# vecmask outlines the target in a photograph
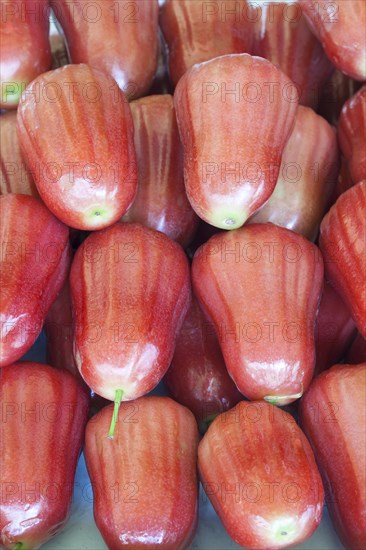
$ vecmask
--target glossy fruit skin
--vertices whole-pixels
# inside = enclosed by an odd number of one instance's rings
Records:
[[[10,111],[0,116],[0,140],[1,144],[0,155],[0,195],[11,193],[31,195],[40,198],[32,176],[25,163],[21,154],[16,125],[17,116],[15,111]]]
[[[299,106],[296,115],[294,127],[283,152],[279,176],[274,191],[265,204],[250,218],[250,222],[257,223],[271,222],[299,233],[311,240],[316,239],[321,221],[329,205],[331,195],[336,183],[339,169],[339,154],[335,130],[321,117],[308,107]]]
[[[239,545],[249,549],[277,549],[299,544],[310,537],[320,523],[324,498],[324,491],[313,453],[307,439],[289,413],[265,402],[242,402],[232,409],[215,418],[199,445],[198,456],[199,472],[203,486],[227,532]]]
[[[187,196],[197,214],[208,223],[223,229],[237,229],[269,198],[276,184],[283,150],[293,125],[298,101],[297,95],[292,101],[286,100],[284,95],[289,89],[294,90],[294,85],[280,70],[264,59],[244,54],[223,56],[192,67],[179,81],[174,96],[178,125],[184,150],[184,173]],[[248,82],[254,84],[257,99],[254,103],[248,91]],[[270,90],[269,82],[276,82],[275,89]]]
[[[68,518],[71,506],[74,485],[75,471],[82,445],[89,406],[89,398],[87,393],[78,381],[67,371],[59,371],[47,365],[29,362],[19,362],[3,368],[0,373],[0,397],[2,404],[0,448],[2,471],[2,487],[0,505],[0,542],[3,549],[12,550],[16,547],[16,543],[22,543],[21,548],[31,549],[37,548],[62,529]]]
[[[111,0],[104,0],[96,4],[96,13],[92,14],[88,0],[51,0],[50,3],[64,31],[70,58],[72,63],[85,63],[111,76],[130,100],[146,95],[152,83],[157,65],[158,53],[158,0],[136,0],[128,3]]]
[[[365,516],[366,496],[365,492],[366,480],[366,458],[365,454],[366,440],[365,430],[366,416],[366,363],[356,365],[336,365],[316,378],[300,403],[300,425],[305,432],[313,448],[324,484],[328,509],[334,527],[346,549],[361,550],[366,546],[366,520]]]
[[[136,550],[156,550],[160,549],[175,550],[187,548],[194,535],[198,517],[198,487],[196,469],[198,434],[196,422],[190,411],[167,397],[146,396],[129,403],[122,403],[118,415],[118,420],[113,440],[108,439],[108,431],[113,409],[112,405],[105,408],[88,423],[86,433],[85,458],[91,481],[94,485],[94,515],[96,523],[106,543],[111,550],[116,550],[129,545]]]
[[[191,410],[194,414],[201,428],[205,428],[210,421],[218,414],[232,408],[243,398],[228,374],[217,337],[213,325],[204,314],[194,296],[177,339],[172,362],[164,378],[164,383],[172,397],[177,401]]]
[[[7,365],[19,359],[32,345],[41,331],[46,314],[61,288],[68,274],[70,261],[70,252],[68,238],[68,228],[52,215],[42,203],[31,196],[10,194],[0,197],[1,225],[1,242],[2,246],[0,280],[1,291],[0,295],[1,309],[1,348],[0,367]]]
[[[366,79],[366,50],[365,45],[366,7],[363,0],[354,0],[348,3],[341,0],[336,0],[330,4],[326,1],[318,2],[314,0],[299,0],[302,9],[311,27],[321,42],[327,55],[334,65],[343,72],[355,79],[362,81]]]
[[[250,7],[245,0],[241,4],[241,13],[239,19],[237,14],[233,16],[226,16],[222,14],[222,6],[208,3],[203,0],[167,0],[160,11],[159,21],[169,52],[169,70],[171,79],[175,87],[186,71],[195,64],[204,62],[223,55],[229,54],[252,53],[253,33],[253,28],[248,11]]]
[[[76,365],[73,353],[73,335],[74,325],[72,316],[72,312],[69,280],[67,279],[63,287],[49,310],[46,318],[44,327],[46,335],[46,344],[47,362],[54,367],[60,369],[66,369],[74,375],[80,378],[80,374]]]
[[[343,106],[339,121],[338,130],[339,141],[341,149],[348,163],[350,174],[354,184],[366,179],[366,150],[365,146],[366,138],[366,84],[351,98]]]
[[[353,364],[366,363],[366,340],[362,337],[360,333],[358,333],[355,338],[347,354],[345,362],[349,364]]]
[[[1,10],[1,20],[0,37],[1,47],[0,80],[1,91],[0,104],[0,109],[16,109],[21,94],[30,82],[40,74],[48,70],[51,66],[51,52],[49,40],[49,19],[48,0],[1,0],[0,6]]]
[[[42,75],[32,82],[19,104],[17,119],[20,144],[26,162],[33,175],[41,197],[47,206],[61,221],[76,229],[94,230],[104,228],[120,219],[135,197],[137,180],[136,171],[136,160],[133,139],[133,122],[128,102],[112,78],[86,65],[68,65]]]
[[[138,184],[137,195],[132,205],[123,217],[123,221],[137,222],[162,232],[183,246],[187,246],[191,241],[198,226],[198,219],[187,198],[184,185],[183,166],[183,153],[178,130],[172,95],[156,95],[142,98],[130,104],[134,123],[134,140],[137,160]]]
[[[325,54],[321,44],[311,31],[299,3],[273,2],[265,2],[261,9],[261,16],[256,20],[253,54],[267,59],[279,68],[299,87],[299,103],[316,109],[322,89],[334,70],[333,66]]]
[[[315,320],[323,284],[323,262],[318,248],[303,237],[289,230],[270,224],[253,224],[232,232],[215,235],[195,253],[192,266],[192,277],[193,289],[203,308],[213,321],[228,371],[240,392],[250,400],[263,400],[282,405],[290,403],[300,397],[311,381],[315,363],[314,332]]]
[[[365,286],[366,274],[365,256],[366,250],[365,236],[366,232],[366,180],[352,187],[341,195],[324,218],[321,225],[319,243],[324,259],[327,278],[335,288],[351,311],[353,319],[362,335],[366,338],[366,290]]]
[[[190,288],[188,260],[180,246],[161,233],[137,224],[121,223],[89,236],[76,252],[71,269],[70,282],[75,329],[74,340],[74,356],[81,375],[93,391],[109,400],[114,400],[117,388],[123,390],[123,400],[131,400],[146,394],[156,386],[168,369],[174,351],[175,341],[190,303]]]
[[[316,351],[316,358],[315,375],[329,368],[345,357],[345,354],[355,337],[356,332],[356,328],[349,309],[336,291],[329,283],[325,281],[323,292],[316,321],[315,339]]]

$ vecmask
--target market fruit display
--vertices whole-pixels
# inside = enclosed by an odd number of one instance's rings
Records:
[[[366,5],[364,0],[256,0],[0,0],[0,473],[0,546],[6,550],[73,549],[206,550],[210,548],[358,550],[366,548],[366,417],[366,180],[365,165]]]

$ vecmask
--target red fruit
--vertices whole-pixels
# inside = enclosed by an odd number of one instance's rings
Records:
[[[0,524],[0,546],[6,550],[38,548],[62,529],[68,518],[71,506],[76,466],[81,449],[89,405],[88,395],[78,381],[69,374],[38,363],[30,363],[20,362],[1,369],[0,400],[2,404],[0,448],[1,475]]]
[[[316,322],[315,341],[316,349],[316,359],[315,374],[318,374],[324,370],[328,369],[342,359],[355,336],[356,330],[350,311],[334,288],[329,283],[325,282],[324,289],[320,303],[319,309]]]
[[[262,8],[261,17],[257,19],[253,51],[254,55],[266,58],[283,71],[298,87],[300,104],[316,108],[322,88],[332,74],[333,66],[326,56],[320,43],[311,31],[299,3],[273,2],[265,2]]]
[[[333,128],[310,108],[299,106],[296,116],[293,130],[283,152],[280,172],[275,189],[267,202],[249,220],[254,223],[260,223],[271,222],[306,236],[310,240],[315,240],[318,233],[320,223],[329,205],[331,194],[336,182],[339,168],[339,157],[336,134]]]
[[[351,177],[355,184],[366,178],[366,84],[350,99],[346,102],[342,109],[341,115],[339,120],[338,131],[339,141],[342,152],[347,161]]]
[[[133,122],[129,106],[126,99],[112,78],[86,65],[68,65],[57,70],[48,72],[34,80],[22,97],[18,110],[18,134],[22,150],[29,168],[32,172],[40,195],[50,210],[67,225],[79,229],[100,229],[117,222],[133,201],[136,191],[136,161],[133,140]]]
[[[193,260],[192,271],[193,288],[204,309],[213,321],[229,373],[241,393],[251,400],[262,399],[280,405],[288,404],[300,397],[310,382],[315,364],[314,327],[323,281],[323,262],[317,247],[301,236],[289,230],[269,224],[254,224],[233,232],[216,235],[198,250]]]
[[[0,273],[1,339],[0,366],[5,366],[19,359],[32,345],[41,331],[46,314],[61,288],[68,274],[70,255],[67,227],[54,217],[41,202],[31,196],[9,194],[0,197],[1,225],[1,269]]]
[[[107,436],[108,428],[112,412],[112,406],[107,407],[89,421],[86,432],[85,457],[94,492],[94,515],[96,523],[108,547],[114,550],[130,545],[134,550],[155,549],[177,550],[187,548],[193,537],[197,522],[198,503],[196,465],[198,438],[197,426],[193,416],[188,410],[169,398],[148,396],[129,403],[122,403],[117,419],[115,436],[112,442]]]
[[[298,0],[311,27],[321,42],[327,55],[334,65],[343,72],[355,79],[361,81],[366,79],[366,54],[365,39],[366,17],[366,5],[364,0],[351,0],[353,1],[336,0],[332,2],[312,0]]]
[[[360,333],[358,333],[351,346],[347,354],[346,359],[346,363],[353,364],[366,363],[366,340],[362,337]]]
[[[198,219],[187,198],[185,190],[183,172],[183,154],[175,114],[173,99],[170,95],[159,95],[146,97],[131,103],[131,110],[133,118],[135,131],[134,135],[138,173],[138,188],[137,195],[132,205],[123,218],[124,221],[137,222],[162,232],[185,247],[192,240],[198,224]]]
[[[15,111],[11,111],[0,116],[0,141],[1,145],[0,156],[0,171],[1,169],[0,190],[1,194],[4,195],[9,193],[24,194],[32,195],[39,198],[38,191],[31,175],[22,157],[17,134],[16,121],[17,116]]]
[[[47,362],[55,368],[64,369],[79,377],[80,375],[73,356],[73,334],[74,326],[72,316],[70,289],[69,281],[67,279],[65,284],[50,309],[45,320],[45,326],[47,350]]]
[[[153,80],[157,64],[158,52],[158,0],[135,0],[131,2],[124,2],[112,0],[105,0],[91,5],[88,0],[50,0],[51,6],[64,31],[72,64],[85,63],[110,75],[117,83],[120,89],[131,99],[135,99],[147,93]]]
[[[350,78],[340,71],[335,69],[331,78],[323,88],[318,109],[318,113],[326,119],[331,125],[337,125],[340,114],[343,106],[346,101],[355,94],[360,87],[360,83]]]
[[[277,181],[283,149],[291,131],[297,107],[297,92],[290,80],[278,69],[266,60],[244,54],[223,56],[193,67],[179,80],[174,97],[178,123],[184,150],[184,167],[186,191],[191,204],[199,216],[212,225],[225,229],[239,228],[271,195]],[[295,93],[296,97],[291,97],[291,93]]]
[[[365,239],[366,231],[366,180],[352,187],[341,195],[324,218],[321,225],[319,244],[324,257],[327,278],[338,292],[350,310],[358,329],[365,338],[366,336],[366,289],[365,285],[366,275],[366,243]]]
[[[322,513],[324,494],[322,483],[310,445],[291,415],[280,409],[264,402],[251,403],[242,401],[233,409],[216,418],[201,441],[198,452],[198,466],[204,488],[229,535],[240,545],[248,549],[278,549],[299,544],[310,537],[320,523]]]
[[[180,329],[190,302],[189,268],[188,262],[181,248],[163,234],[137,224],[119,224],[89,236],[77,251],[72,265],[70,279],[75,328],[74,356],[81,375],[93,391],[110,400],[115,400],[116,390],[123,390],[123,400],[131,400],[143,395],[155,387],[168,369],[174,350],[176,336]]]
[[[172,362],[164,378],[164,382],[173,398],[190,409],[194,414],[201,427],[205,428],[210,421],[218,414],[233,407],[239,401],[243,398],[228,374],[217,337],[215,333],[213,325],[204,314],[195,298],[194,298],[189,309],[180,332],[178,336]]]
[[[51,65],[51,52],[49,40],[49,15],[48,0],[1,0],[0,8],[1,12],[0,40],[1,46],[0,77],[1,92],[0,103],[0,109],[15,109],[18,104],[21,94],[29,83],[40,74],[48,70]]]
[[[159,22],[169,50],[169,66],[170,76],[175,86],[183,74],[194,65],[227,54],[251,53],[253,40],[253,24],[251,20],[250,7],[245,0],[240,3],[240,8],[236,2],[207,2],[203,0],[169,0],[162,5]]]
[[[324,484],[328,510],[334,526],[345,548],[356,550],[363,550],[366,546],[366,518],[365,514],[366,502],[366,453],[366,364],[358,365],[336,365],[316,378],[300,403],[300,422],[313,448]]]

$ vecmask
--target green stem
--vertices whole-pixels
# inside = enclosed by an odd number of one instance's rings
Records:
[[[24,544],[20,542],[18,542],[13,546],[13,550],[26,550],[26,548]]]
[[[114,433],[118,418],[119,409],[121,404],[122,398],[124,393],[122,389],[117,389],[115,392],[114,409],[111,422],[109,431],[108,436],[109,440],[114,438]]]

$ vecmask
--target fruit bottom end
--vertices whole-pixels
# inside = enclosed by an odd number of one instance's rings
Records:
[[[234,230],[239,228],[248,220],[248,215],[246,211],[241,210],[237,212],[232,210],[223,210],[219,209],[209,214],[205,220],[211,225],[218,228],[226,230]]]
[[[28,548],[25,543],[20,542],[16,542],[12,549],[13,550],[28,550]]]

